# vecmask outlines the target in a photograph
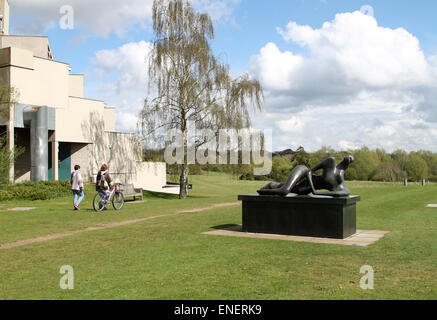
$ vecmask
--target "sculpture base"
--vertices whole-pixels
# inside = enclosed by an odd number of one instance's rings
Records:
[[[274,196],[261,196],[256,194],[254,195],[241,195],[237,198],[243,202],[243,232],[258,233],[301,236],[325,238],[344,239],[356,234],[356,203],[360,200],[360,196],[353,196],[338,198],[315,196],[294,196],[290,195],[286,197]]]

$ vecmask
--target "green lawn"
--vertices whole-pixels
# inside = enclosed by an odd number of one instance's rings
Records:
[[[400,184],[352,182],[347,184],[354,194],[360,194],[362,199],[357,208],[357,228],[391,231],[383,239],[368,247],[353,247],[259,239],[234,238],[204,235],[200,234],[221,225],[241,224],[241,207],[226,207],[195,213],[187,213],[154,219],[120,227],[82,233],[59,239],[8,249],[0,249],[0,299],[250,299],[437,299],[437,208],[426,208],[426,204],[437,203],[437,185],[410,185],[407,189]],[[129,203],[119,213],[111,209],[101,214],[91,210],[94,191],[89,187],[80,212],[72,211],[72,199],[65,198],[48,201],[0,203],[0,237],[3,244],[61,232],[78,230],[109,223],[174,213],[183,209],[202,208],[218,203],[235,202],[239,193],[253,193],[264,183],[237,181],[226,175],[207,174],[189,178],[194,187],[189,199],[182,201],[172,196],[145,195],[146,203]],[[360,267],[368,264],[375,269],[375,290],[361,290],[360,285]],[[74,269],[74,290],[61,290],[59,286],[61,275],[59,271],[62,265],[71,265]],[[28,212],[11,212],[8,208],[25,206],[38,208]]]

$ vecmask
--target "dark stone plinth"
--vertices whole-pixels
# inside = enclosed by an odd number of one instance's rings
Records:
[[[360,200],[360,196],[353,196],[338,198],[315,196],[296,196],[290,195],[286,197],[274,196],[261,196],[256,194],[254,195],[241,195],[237,198],[243,201],[243,232],[289,235],[327,238],[344,239],[356,233],[356,203]]]

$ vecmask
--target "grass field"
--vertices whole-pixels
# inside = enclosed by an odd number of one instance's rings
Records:
[[[0,299],[217,299],[437,299],[437,208],[427,208],[426,204],[437,203],[437,185],[410,185],[407,189],[400,184],[352,182],[347,183],[353,194],[362,195],[357,208],[357,228],[391,231],[383,239],[368,247],[353,247],[259,239],[234,238],[202,235],[218,226],[230,224],[241,224],[241,206],[216,208],[207,211],[170,215],[185,209],[203,208],[220,203],[237,202],[237,194],[254,193],[263,183],[238,181],[226,175],[206,174],[189,178],[195,187],[188,200],[182,201],[173,196],[146,195],[144,203],[129,203],[118,213],[111,208],[103,213],[92,212],[92,198],[95,192],[89,187],[80,212],[72,211],[72,198],[64,198],[48,201],[0,203],[0,231],[1,245],[23,240],[129,220],[156,217],[149,220],[113,228],[79,233],[67,237],[0,250]],[[368,264],[375,269],[374,291],[360,289],[360,267]],[[74,290],[61,290],[59,284],[61,278],[60,269],[64,264],[74,267]],[[14,207],[37,207],[33,210],[22,212],[8,211]]]

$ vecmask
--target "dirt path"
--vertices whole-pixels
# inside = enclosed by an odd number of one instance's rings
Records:
[[[118,227],[147,221],[159,218],[173,216],[186,213],[194,213],[208,211],[216,208],[225,207],[229,207],[241,205],[241,202],[232,202],[230,203],[226,203],[216,204],[209,207],[195,209],[183,210],[177,212],[172,214],[166,214],[160,215],[144,218],[132,220],[128,220],[120,222],[98,225],[94,227],[90,227],[85,229],[54,234],[33,238],[5,244],[0,244],[0,249],[6,249],[23,246],[35,243],[43,242],[51,240],[59,239],[63,238],[77,234],[88,232],[114,228]]]

